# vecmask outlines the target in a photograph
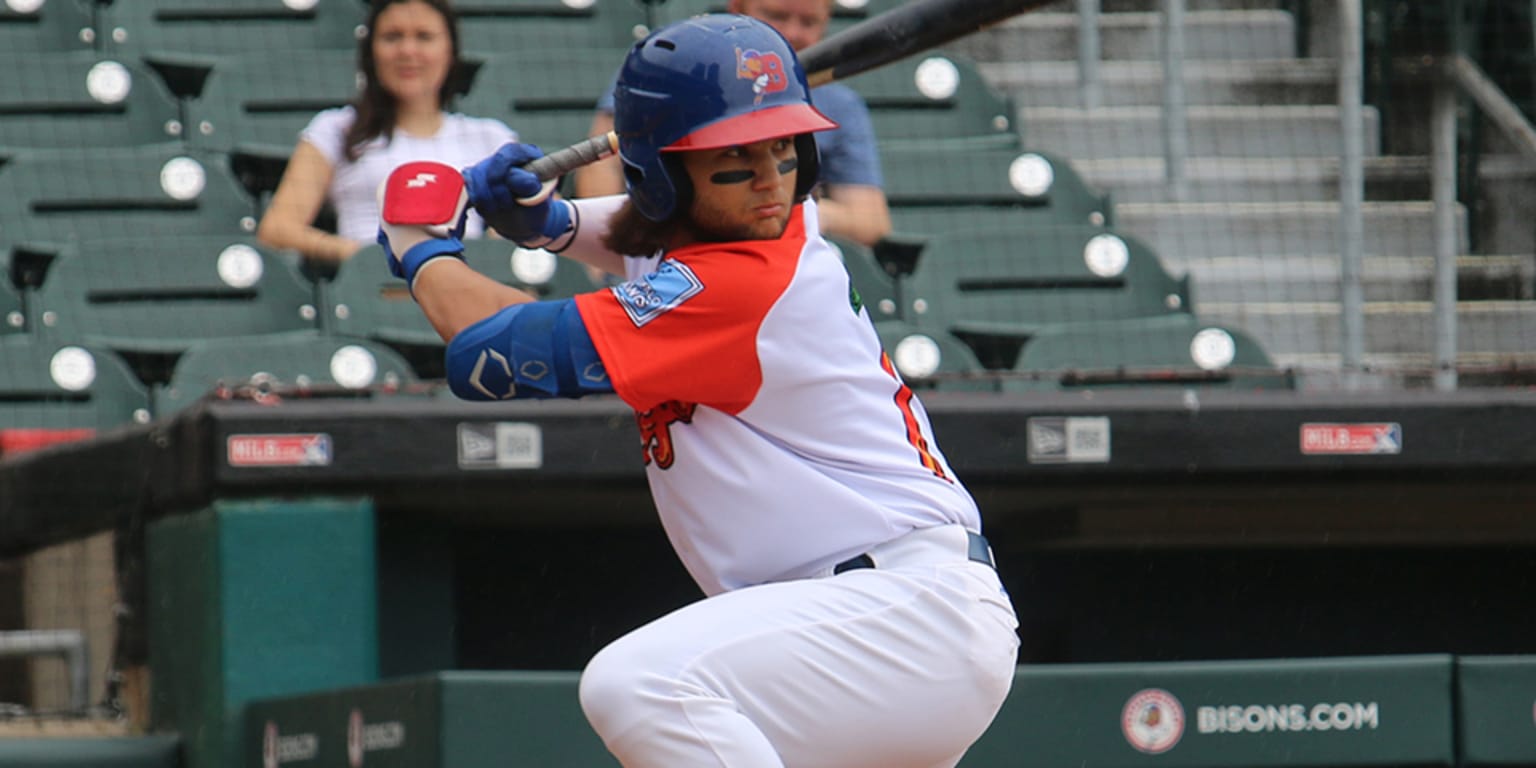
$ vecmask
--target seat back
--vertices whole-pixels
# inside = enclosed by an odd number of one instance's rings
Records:
[[[961,220],[979,210],[986,217],[1006,218],[1024,225],[1112,225],[1112,212],[1108,196],[1089,187],[1067,161],[1052,154],[999,146],[989,139],[982,141],[931,142],[926,146],[881,144],[881,157],[886,193],[895,226],[900,230],[929,233],[966,228],[945,223]]]
[[[353,0],[135,0],[111,3],[103,8],[100,26],[105,38],[102,44],[104,50],[133,52],[154,57],[193,54],[222,55],[279,48],[302,50],[330,48],[352,50],[356,44],[359,28],[366,22],[366,4]]]
[[[1294,375],[1277,367],[1257,342],[1241,331],[1202,321],[1195,316],[1178,314],[1116,322],[1065,324],[1044,329],[1026,341],[1012,370],[1019,376],[1005,380],[1004,391],[1025,391],[1039,389],[1072,389],[1155,385],[1294,390]]]
[[[896,279],[884,269],[878,261],[873,250],[866,246],[846,239],[829,237],[828,240],[839,252],[850,279],[851,287],[858,293],[860,301],[867,309],[871,319],[877,322],[897,317],[899,308],[901,304]]]
[[[84,0],[50,0],[35,4],[35,8],[25,11],[14,9],[7,3],[0,3],[0,51],[12,53],[42,53],[92,49],[96,42],[93,13],[97,4]]]
[[[116,354],[105,348],[81,343],[52,334],[13,334],[0,337],[0,450],[38,446],[63,439],[81,439],[101,430],[149,421],[149,402],[145,388]]]
[[[398,347],[426,347],[440,350],[445,344],[410,295],[404,282],[389,273],[381,246],[374,245],[363,249],[342,265],[333,281],[324,287],[330,329],[337,334],[380,341]],[[465,260],[472,268],[484,275],[544,298],[563,298],[594,288],[579,264],[541,250],[524,250],[507,241],[494,239],[466,240]]]
[[[95,344],[123,351],[169,353],[183,351],[198,340],[316,329],[315,291],[290,262],[259,245],[250,236],[192,235],[176,237],[131,238],[80,243],[58,256],[36,296],[44,323]]]
[[[486,56],[476,71],[473,84],[457,108],[467,114],[500,119],[516,131],[522,141],[539,145],[547,152],[575,143],[589,134],[595,105],[600,96],[610,88],[627,51],[624,46],[609,46],[595,49],[547,48],[521,50],[512,48]],[[532,73],[558,73],[558,77],[542,76]]]
[[[229,235],[255,232],[255,205],[230,170],[227,157],[190,150],[179,141],[131,147],[93,147],[64,150],[19,151],[7,156],[0,168],[0,216],[7,224],[0,232],[0,252],[6,252],[21,243],[60,244],[142,236],[165,237],[215,233]]]
[[[132,58],[113,58],[87,51],[17,53],[9,50],[0,54],[0,90],[0,146],[55,148],[106,147],[162,142],[181,138],[182,130],[179,104],[155,73]]]
[[[1009,146],[1018,146],[1019,136],[1014,125],[1014,109],[1009,99],[990,85],[968,58],[952,52],[932,52],[888,64],[850,78],[844,83],[864,97],[877,135],[883,146],[915,143],[924,148],[931,140],[961,137],[998,137]]]
[[[209,394],[238,395],[264,398],[294,396],[363,399],[389,393],[418,382],[409,364],[389,347],[361,339],[327,336],[314,333],[302,333],[246,337],[236,341],[204,341],[193,345],[178,359],[168,383],[154,394],[156,418],[170,416]]]
[[[874,323],[883,348],[904,381],[913,388],[947,391],[998,391],[998,379],[988,372],[970,347],[953,335],[937,329],[922,328],[900,320],[887,320]]]
[[[948,232],[932,237],[916,270],[903,286],[902,316],[926,327],[936,327],[962,334],[1028,337],[1045,325],[1147,317],[1192,311],[1188,276],[1176,279],[1167,272],[1153,251],[1134,237],[1102,228],[1080,227],[1000,228]]]
[[[293,51],[258,51],[219,57],[213,64],[199,96],[187,102],[188,143],[200,148],[275,158],[285,162],[297,142],[299,133],[319,111],[346,105],[358,91],[359,75],[356,69],[356,53],[350,49],[309,49]]]
[[[467,55],[486,56],[521,50],[572,50],[625,48],[648,33],[646,12],[641,3],[624,0],[599,0],[595,2],[578,2],[574,0],[464,0],[453,5],[460,18],[461,47]],[[616,70],[622,60],[613,60],[608,64]]]

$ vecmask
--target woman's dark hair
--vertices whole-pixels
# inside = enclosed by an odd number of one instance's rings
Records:
[[[440,107],[446,109],[460,90],[459,83],[467,68],[459,55],[461,51],[457,15],[447,0],[372,0],[364,34],[358,41],[357,67],[363,78],[362,92],[351,102],[356,112],[356,118],[345,134],[345,152],[348,161],[357,161],[362,146],[376,137],[391,135],[398,117],[394,97],[384,89],[378,80],[373,50],[374,35],[378,18],[390,6],[410,2],[420,2],[439,12],[444,18],[450,39],[452,58],[447,76],[439,92]]]

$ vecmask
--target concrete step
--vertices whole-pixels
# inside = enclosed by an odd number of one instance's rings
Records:
[[[1229,257],[1186,259],[1176,264],[1164,262],[1175,273],[1188,273],[1192,278],[1195,309],[1202,310],[1206,303],[1273,302],[1336,302],[1340,300],[1340,267],[1338,255],[1286,255],[1259,257]],[[1529,255],[1464,255],[1457,259],[1458,296],[1464,300],[1532,300],[1532,287],[1536,277],[1536,259]],[[1362,285],[1367,302],[1430,300],[1432,293],[1434,266],[1433,259],[1375,255],[1366,257],[1363,268]]]
[[[1336,102],[1337,61],[1323,59],[1288,59],[1280,60],[1188,60],[1184,66],[1185,97],[1189,105],[1271,106],[1332,104]],[[1076,61],[1042,61],[1032,58],[1022,61],[993,62],[977,65],[985,78],[1010,96],[1018,107],[1082,107],[1079,67]],[[1161,106],[1164,80],[1161,61],[1105,61],[1099,66],[1100,106]]]
[[[1186,11],[1231,11],[1244,10],[1248,11],[1261,10],[1277,11],[1285,8],[1282,0],[1185,0]],[[1160,12],[1164,6],[1165,0],[1100,0],[1101,11],[1105,13],[1144,12]],[[1073,2],[1059,3],[1062,11],[1075,7]]]
[[[1339,252],[1340,223],[1338,205],[1330,203],[1135,203],[1115,206],[1114,226],[1149,243],[1168,264],[1177,265],[1183,258],[1258,257],[1280,254]],[[1368,202],[1362,207],[1364,251],[1404,257],[1434,257],[1433,206],[1427,202]],[[1465,209],[1458,205],[1456,212],[1460,251],[1467,251]]]
[[[1185,13],[1185,59],[1285,59],[1296,57],[1293,18],[1287,13],[1270,10],[1238,11],[1216,10]],[[1027,60],[1046,61],[1069,61],[1077,59],[1078,15],[1074,12],[1037,12],[1019,16],[956,42],[952,47],[979,61],[992,62]],[[1161,13],[1104,13],[1099,24],[1102,58],[1108,60],[1157,60],[1161,52]]]
[[[1160,157],[1073,159],[1072,164],[1091,185],[1112,195],[1116,203],[1182,202],[1318,202],[1339,200],[1339,164],[1337,158],[1317,157],[1277,158],[1190,158],[1185,165],[1185,197],[1176,200],[1166,177],[1164,160]],[[1370,200],[1422,200],[1430,197],[1429,160],[1423,157],[1376,156],[1364,159],[1365,197]]]
[[[1317,105],[1264,107],[1246,106],[1200,106],[1187,109],[1187,156],[1192,157],[1337,157],[1341,151],[1341,125],[1338,107]],[[1164,155],[1161,108],[1155,107],[1107,107],[1089,110],[1055,107],[1019,108],[1017,121],[1030,147],[1063,155],[1074,160],[1113,157],[1156,157]],[[1365,107],[1361,117],[1365,155],[1379,154],[1378,128],[1379,116],[1375,108]]]
[[[1338,355],[1341,347],[1340,304],[1332,302],[1294,303],[1246,302],[1200,302],[1196,310],[1203,319],[1230,325],[1252,334],[1271,355]],[[1536,347],[1536,301],[1495,301],[1457,303],[1457,353],[1494,360],[1502,356],[1527,355]],[[1364,308],[1365,350],[1372,354],[1432,356],[1434,317],[1430,301],[1413,302],[1367,302]]]

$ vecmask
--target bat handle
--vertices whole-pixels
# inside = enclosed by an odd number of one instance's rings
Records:
[[[613,131],[603,135],[592,137],[529,162],[524,168],[533,173],[542,181],[549,181],[579,168],[615,154],[617,150],[617,136]]]

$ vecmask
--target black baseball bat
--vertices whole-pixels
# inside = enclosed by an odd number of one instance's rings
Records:
[[[1053,0],[913,0],[903,5],[854,25],[803,50],[798,55],[812,87],[853,76],[944,44],[1007,19],[1048,5]],[[618,137],[611,132],[605,135],[592,137],[530,162],[526,167],[545,182],[617,152]]]

